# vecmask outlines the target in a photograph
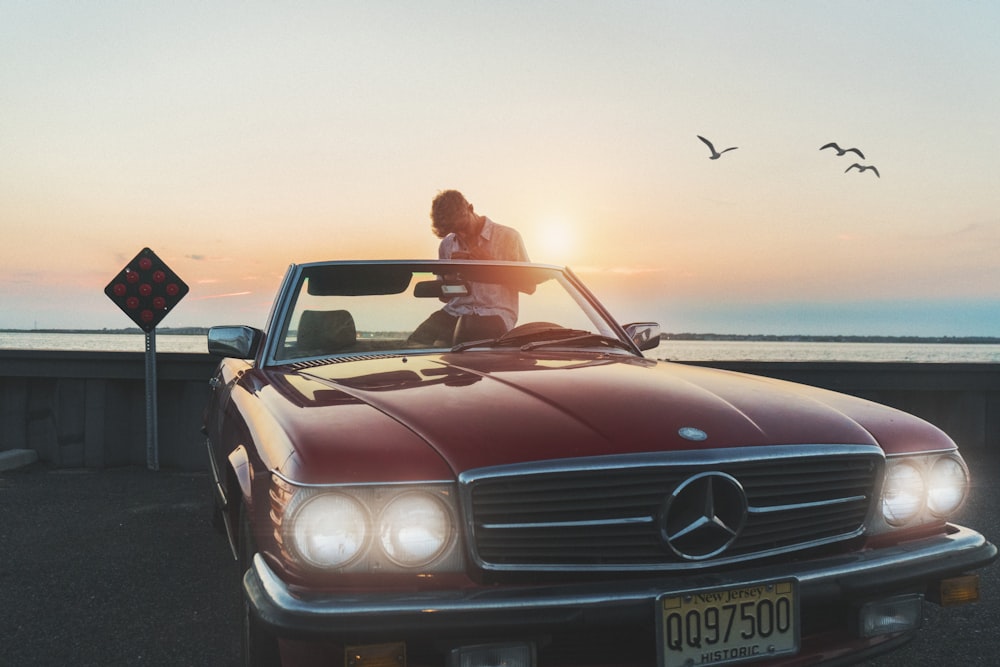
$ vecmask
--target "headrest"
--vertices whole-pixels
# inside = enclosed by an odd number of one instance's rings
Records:
[[[299,349],[313,351],[318,354],[340,350],[354,345],[356,341],[356,330],[353,318],[349,312],[345,310],[322,311],[314,310],[307,310],[302,313],[298,328],[297,345]]]

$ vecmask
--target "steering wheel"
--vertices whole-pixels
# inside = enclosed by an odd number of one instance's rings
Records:
[[[500,340],[522,337],[526,337],[552,330],[561,330],[566,328],[554,323],[542,321],[534,321],[525,323],[514,327],[504,334]]]

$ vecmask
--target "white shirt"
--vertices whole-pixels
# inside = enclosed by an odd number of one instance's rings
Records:
[[[494,222],[485,217],[483,226],[478,236],[474,247],[469,247],[462,238],[453,233],[446,236],[439,245],[439,259],[451,259],[454,252],[469,252],[476,248],[479,255],[485,255],[491,259],[506,261],[530,261],[520,235],[515,229]],[[497,315],[503,318],[508,330],[516,324],[518,313],[518,292],[515,288],[489,283],[471,283],[471,295],[453,298],[444,308],[445,312],[455,316],[474,314],[486,316]]]

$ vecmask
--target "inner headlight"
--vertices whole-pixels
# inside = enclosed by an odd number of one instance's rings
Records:
[[[914,519],[920,513],[924,506],[926,491],[926,487],[923,476],[916,466],[908,462],[902,462],[888,466],[883,494],[882,506],[883,516],[888,523],[894,526],[900,526]]]
[[[368,537],[368,516],[364,507],[354,497],[337,493],[325,493],[311,496],[300,505],[295,513],[291,533],[294,549],[302,559],[314,567],[335,568],[347,565],[364,550]]]
[[[968,478],[965,467],[955,458],[944,457],[937,460],[931,468],[928,480],[928,505],[933,514],[940,516],[945,516],[954,512],[961,506],[965,499],[968,486]]]
[[[403,567],[418,567],[432,562],[445,550],[452,540],[452,522],[448,511],[439,499],[429,494],[414,491],[395,496],[382,510],[379,523],[379,537],[383,551],[390,560]]]

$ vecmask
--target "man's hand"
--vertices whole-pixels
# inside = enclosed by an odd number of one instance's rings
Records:
[[[451,257],[453,259],[487,260],[492,259],[486,250],[479,247],[475,247],[468,251],[456,251],[452,252]]]

